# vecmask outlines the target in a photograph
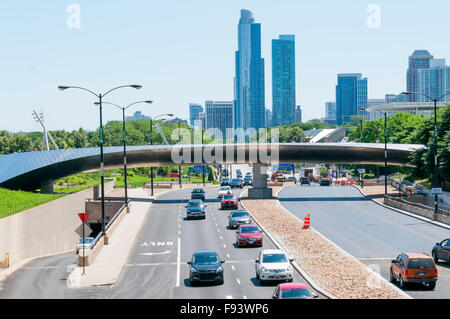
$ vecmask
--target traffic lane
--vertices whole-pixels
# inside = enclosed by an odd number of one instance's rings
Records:
[[[435,298],[444,299],[450,299],[450,266],[448,263],[440,262],[437,264],[438,272],[438,280],[436,286],[434,290],[430,290],[423,285],[417,284],[411,284],[402,289],[413,298],[422,299],[437,299]],[[389,281],[390,279],[390,269],[391,259],[360,259],[360,261],[370,268],[378,273],[384,278]],[[397,282],[395,285],[400,288]]]
[[[66,283],[66,274],[68,266],[77,262],[77,256],[73,253],[67,253],[49,257],[39,258],[29,262],[0,282],[0,299],[19,299],[40,298],[57,299],[66,298],[66,294],[68,290]]]
[[[357,258],[389,258],[405,251],[415,251],[431,253],[431,249],[436,242],[449,237],[450,231],[440,227],[380,206],[361,195],[356,188],[345,186],[293,186],[285,189],[278,195],[283,206],[302,220],[308,212],[311,216],[311,226]]]

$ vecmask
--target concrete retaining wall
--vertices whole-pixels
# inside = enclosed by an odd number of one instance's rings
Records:
[[[23,260],[42,256],[55,254],[71,250],[75,251],[79,236],[75,231],[81,224],[77,214],[85,211],[85,199],[93,196],[94,189],[92,188],[53,201],[2,219],[0,219],[0,257],[4,256],[8,251],[10,254],[10,264],[12,265]],[[105,191],[113,187],[114,181],[105,183]]]
[[[383,203],[386,205],[410,212],[426,218],[432,219],[433,216],[433,212],[429,210],[411,205],[388,198],[385,197]],[[450,217],[440,214],[438,214],[437,219],[437,221],[450,225]]]

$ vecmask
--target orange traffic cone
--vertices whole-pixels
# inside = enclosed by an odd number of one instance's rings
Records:
[[[304,224],[303,228],[306,229],[308,229],[310,226],[310,214],[307,214],[309,215],[305,216],[304,220]]]

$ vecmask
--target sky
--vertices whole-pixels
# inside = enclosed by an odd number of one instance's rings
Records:
[[[368,98],[383,98],[385,93],[399,93],[406,89],[406,73],[409,55],[416,49],[425,49],[435,56],[450,59],[449,18],[450,0],[369,0],[318,0],[314,1],[292,0],[175,0],[169,1],[139,0],[49,0],[43,1],[1,0],[0,8],[0,128],[12,132],[41,130],[31,115],[33,110],[43,111],[48,129],[96,129],[99,124],[99,114],[95,96],[79,90],[58,91],[57,85],[72,85],[85,87],[101,94],[116,86],[137,83],[144,87],[140,90],[126,88],[112,92],[103,100],[123,105],[142,100],[154,100],[153,104],[136,105],[128,109],[127,116],[140,109],[144,114],[155,116],[162,113],[172,113],[184,119],[188,118],[188,103],[204,104],[205,100],[233,100],[234,53],[237,49],[237,28],[241,9],[250,9],[262,29],[262,55],[265,60],[265,72],[266,108],[272,109],[271,40],[282,34],[294,34],[296,38],[296,104],[302,106],[304,121],[325,116],[325,102],[335,100],[335,87],[338,73],[361,73],[368,78]],[[104,122],[121,119],[121,110],[104,104]]]

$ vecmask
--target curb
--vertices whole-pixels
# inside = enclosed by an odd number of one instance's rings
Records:
[[[353,185],[350,185],[353,187],[357,189],[363,196],[381,206],[390,210],[418,219],[432,224],[446,229],[450,230],[450,225],[447,225],[443,223],[437,222],[425,217],[409,212],[393,207],[387,205],[379,202],[371,198],[362,192],[362,190],[357,187]]]
[[[338,298],[325,290],[318,284],[312,278],[296,261],[291,263],[296,270],[314,289],[326,297],[330,299],[338,299]],[[264,232],[269,238],[279,249],[284,250],[282,245],[274,238],[256,218],[252,215],[250,211],[247,210],[241,199],[241,204],[244,209],[250,214],[252,218]],[[242,194],[245,192],[241,192],[238,198],[242,199]],[[273,197],[272,199],[277,199],[277,197]]]

